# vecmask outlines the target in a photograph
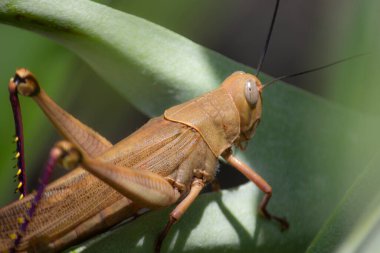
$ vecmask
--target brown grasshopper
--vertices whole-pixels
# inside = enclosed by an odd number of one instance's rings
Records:
[[[59,251],[109,228],[131,216],[144,207],[155,209],[179,203],[170,214],[168,223],[161,233],[156,244],[156,251],[159,251],[163,240],[173,224],[179,220],[204,187],[214,180],[218,159],[221,157],[238,170],[259,187],[265,193],[258,209],[265,218],[277,221],[284,230],[289,226],[285,219],[273,215],[266,209],[272,194],[272,187],[247,165],[237,159],[232,153],[232,146],[243,148],[245,143],[253,136],[261,118],[263,104],[261,95],[265,86],[257,77],[265,57],[279,4],[278,0],[276,6],[267,40],[256,75],[240,72],[236,72],[226,78],[219,88],[192,100],[165,110],[163,115],[152,119],[134,133],[114,145],[58,106],[43,90],[32,73],[25,69],[18,69],[8,85],[12,95],[19,94],[33,98],[66,140],[58,143],[52,148],[42,183],[38,191],[28,195],[21,195],[22,199],[0,209],[0,251],[36,252],[45,251]],[[51,170],[57,162],[72,171],[45,187]],[[19,166],[23,167],[21,137],[17,135]],[[299,75],[320,69],[320,67],[298,73],[281,77],[276,80]],[[18,188],[22,191],[25,184],[22,179],[22,169],[19,173],[20,183]],[[19,114],[17,101],[14,106],[15,115]]]
[[[63,177],[47,186],[33,216],[29,217],[22,216],[29,211],[36,194],[30,194],[20,200],[0,209],[0,220],[1,228],[0,247],[2,251],[12,248],[15,239],[19,237],[19,226],[27,219],[31,219],[28,227],[16,247],[17,251],[58,251],[99,231],[106,229],[133,214],[142,207],[159,208],[179,202],[176,208],[171,212],[168,224],[161,234],[157,246],[157,251],[172,224],[178,221],[206,184],[214,180],[218,156],[222,157],[256,184],[265,194],[259,208],[264,217],[277,220],[284,229],[288,227],[286,220],[270,214],[266,208],[272,193],[270,185],[250,168],[232,155],[231,149],[233,145],[240,146],[252,137],[260,121],[262,109],[261,94],[263,87],[257,76],[241,72],[235,72],[222,83],[221,87],[200,97],[168,109],[162,116],[152,119],[137,131],[118,143],[114,145],[66,112],[51,100],[37,82],[35,77],[27,69],[19,69],[11,80],[9,86],[20,94],[33,98],[68,142],[60,142],[51,150],[51,156],[62,163],[65,168],[76,168]]]

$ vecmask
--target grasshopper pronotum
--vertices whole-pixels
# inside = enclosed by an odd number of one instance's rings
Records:
[[[169,205],[179,199],[179,195],[189,194],[173,212],[168,227],[181,216],[191,202],[198,194],[205,184],[213,180],[216,158],[221,155],[229,162],[244,173],[262,189],[266,194],[261,205],[261,210],[265,217],[277,219],[283,227],[287,226],[286,221],[268,213],[266,207],[271,194],[271,187],[251,170],[234,158],[230,152],[230,148],[233,144],[238,145],[252,137],[261,115],[261,98],[260,94],[263,89],[261,83],[255,76],[239,72],[232,74],[224,83],[221,88],[202,97],[197,100],[168,109],[162,117],[152,120],[140,130],[112,148],[110,143],[75,120],[62,111],[42,92],[38,93],[36,86],[29,92],[24,91],[37,84],[36,80],[30,72],[24,69],[19,69],[11,82],[11,88],[24,95],[32,95],[63,134],[75,146],[70,146],[66,143],[60,144],[52,150],[52,157],[61,157],[62,150],[67,147],[74,152],[74,156],[83,157],[73,163],[89,170],[116,189],[134,200],[134,205],[112,189],[85,172],[77,170],[60,179],[48,187],[46,191],[68,185],[75,191],[75,186],[71,182],[75,179],[93,180],[94,189],[102,188],[115,198],[108,198],[106,203],[99,209],[90,211],[79,221],[58,225],[60,231],[55,235],[52,230],[44,231],[41,237],[33,237],[28,234],[19,236],[17,232],[19,226],[16,218],[20,218],[19,223],[25,224],[24,220],[31,219],[30,230],[35,225],[38,215],[50,215],[41,211],[33,217],[14,216],[14,225],[11,230],[0,235],[5,239],[4,245],[12,244],[12,239],[22,238],[16,245],[16,250],[22,250],[29,247],[53,247],[57,250],[78,240],[69,231],[80,231],[87,236],[86,232],[94,232],[91,226],[87,231],[84,227],[112,210],[110,217],[117,214],[120,220],[129,214],[126,209],[132,207],[132,212],[136,210],[140,205],[154,207]],[[184,150],[185,154],[197,156],[205,155],[202,169],[199,164],[185,164],[183,168],[191,168],[191,170],[181,169],[181,165],[185,163],[197,163],[197,159],[192,158],[188,160],[184,159],[186,155],[174,162],[175,158],[164,159],[171,162],[158,168],[159,162],[148,163],[145,156],[149,153],[149,159],[154,159],[153,151],[157,151],[161,148],[168,148],[173,144],[176,151],[174,156],[178,156],[177,152],[183,148],[198,147],[195,154],[192,150]],[[155,182],[165,189],[161,192],[140,182],[133,189],[118,180],[124,173],[134,173],[105,163],[109,161],[119,166],[145,169],[156,172],[160,177],[148,172],[136,173],[150,183]],[[197,111],[203,106],[213,112],[215,105],[208,103],[213,100],[224,109],[227,119],[218,115],[213,118],[216,122],[192,122],[203,118],[202,114],[205,110]],[[30,196],[2,209],[4,213],[19,208],[29,211],[28,201],[34,197]],[[143,150],[139,155],[133,154],[140,150],[135,147],[131,149],[128,143],[135,143],[134,138],[144,141],[147,146],[139,147]],[[86,194],[77,189],[75,195],[68,191],[65,194],[86,198]],[[42,209],[47,200],[43,198],[38,204],[38,208]],[[156,133],[152,134],[151,126],[155,129],[163,129],[161,134]],[[152,191],[151,194],[141,195],[141,191]],[[194,110],[194,114],[182,113],[186,110]],[[125,177],[137,180],[137,176],[125,175]],[[91,210],[86,204],[82,203],[81,208]],[[54,239],[45,241],[47,233]],[[86,140],[93,143],[83,142],[83,132],[86,136]],[[144,148],[149,148],[152,152],[147,152]],[[67,164],[67,156],[62,162]],[[179,136],[184,139],[179,142]],[[178,141],[175,146],[172,141]],[[173,154],[167,151],[163,154]],[[110,169],[104,172],[102,168]],[[224,119],[228,124],[223,125]],[[66,204],[61,201],[62,207]],[[53,206],[58,209],[58,204]],[[89,156],[98,157],[94,159]]]

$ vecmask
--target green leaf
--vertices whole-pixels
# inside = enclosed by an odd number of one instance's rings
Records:
[[[313,240],[313,247],[318,248],[326,242],[325,236],[315,236],[326,231],[325,222],[334,222],[337,204],[354,189],[361,176],[361,168],[372,167],[369,163],[379,146],[377,130],[380,124],[377,118],[353,111],[279,82],[264,91],[264,111],[263,120],[247,151],[237,153],[272,185],[274,193],[269,208],[274,213],[288,218],[291,230],[281,233],[275,223],[262,219],[255,211],[262,196],[256,188],[249,184],[233,189],[201,196],[171,232],[164,245],[164,249],[174,252],[188,251],[229,252],[304,252]],[[20,1],[1,1],[0,6],[0,22],[34,31],[50,38],[73,51],[85,61],[121,95],[149,116],[160,115],[165,108],[201,94],[214,88],[234,70],[254,71],[166,29],[134,16],[88,1]],[[155,237],[167,220],[170,208],[145,215],[85,244],[88,252],[120,251],[137,252],[152,251]],[[377,196],[369,195],[367,203],[375,203]],[[86,90],[91,98],[91,81]],[[344,226],[344,232],[349,233],[352,227]],[[369,187],[364,193],[370,193],[373,188]],[[374,181],[379,175],[373,174]],[[264,82],[269,77],[263,76]]]
[[[319,232],[309,248],[307,252],[339,252],[343,253],[354,252],[376,252],[379,247],[380,201],[380,196],[378,179],[380,178],[380,157],[378,152],[375,152],[368,165],[347,192],[342,200]]]
[[[4,1],[0,7],[3,11],[0,17],[0,21],[16,25],[45,35],[71,49],[90,65],[95,71],[112,85],[124,96],[148,115],[159,115],[167,107],[178,103],[215,88],[226,76],[237,70],[245,70],[249,69],[215,52],[200,46],[175,33],[137,17],[126,14],[98,4],[85,1],[52,2],[36,1]],[[127,80],[135,80],[128,84]]]

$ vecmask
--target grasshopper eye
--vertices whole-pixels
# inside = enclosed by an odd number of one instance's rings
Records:
[[[254,107],[257,102],[258,101],[259,93],[256,83],[254,80],[247,80],[245,86],[245,97],[250,106]]]

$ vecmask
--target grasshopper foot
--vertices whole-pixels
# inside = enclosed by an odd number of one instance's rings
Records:
[[[165,227],[160,233],[155,243],[155,253],[160,253],[163,241],[167,235],[169,231],[172,226],[176,221],[176,219],[171,216],[170,216],[169,220]]]
[[[273,220],[277,222],[280,226],[281,231],[284,231],[290,228],[288,227],[290,226],[286,218],[284,217],[279,217],[272,215],[267,211],[265,210],[261,210],[261,213],[264,217],[265,218],[269,220]]]
[[[280,226],[281,231],[285,231],[285,230],[289,229],[289,224],[286,218],[285,217],[281,218],[280,217],[272,216],[272,219],[278,222]]]

